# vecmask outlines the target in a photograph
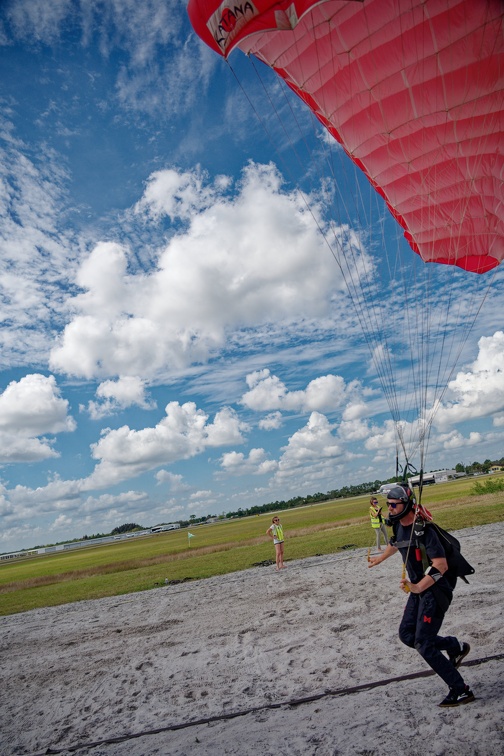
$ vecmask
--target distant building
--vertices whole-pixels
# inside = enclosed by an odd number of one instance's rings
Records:
[[[431,484],[447,482],[454,479],[465,476],[465,473],[459,473],[452,469],[444,469],[423,474],[423,485],[429,485]],[[420,482],[420,474],[409,478],[410,485],[414,486],[418,486]]]
[[[171,523],[173,524],[168,524],[158,525],[151,528],[150,531],[152,533],[156,533],[168,531],[178,529],[180,528],[180,524],[176,523]]]

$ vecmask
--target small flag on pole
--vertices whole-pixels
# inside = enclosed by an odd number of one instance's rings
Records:
[[[188,532],[188,542],[190,546],[190,539],[194,537],[194,535],[192,533]]]

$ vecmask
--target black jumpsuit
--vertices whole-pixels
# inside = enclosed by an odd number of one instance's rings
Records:
[[[463,693],[465,686],[463,678],[447,657],[440,652],[445,651],[452,656],[456,656],[460,651],[461,646],[457,638],[451,636],[443,637],[438,634],[448,607],[451,603],[456,577],[451,585],[444,575],[437,583],[420,594],[410,593],[399,629],[399,638],[406,645],[416,649],[427,663],[444,681],[447,685],[458,693]],[[434,529],[427,526],[422,540],[430,563],[435,558],[446,558],[444,549]],[[406,567],[410,581],[417,584],[424,576],[424,567],[413,537]],[[411,526],[403,526],[399,522],[396,533],[389,543],[398,548],[405,563],[411,536]]]

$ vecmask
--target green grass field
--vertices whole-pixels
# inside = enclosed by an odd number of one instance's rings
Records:
[[[271,522],[272,513],[190,528],[195,537],[189,543],[186,529],[69,552],[54,553],[0,564],[0,615],[7,615],[37,608],[151,589],[164,584],[166,580],[200,579],[249,568],[256,563],[274,558],[274,548],[265,533]],[[281,512],[281,519],[286,535],[285,553],[286,561],[336,552],[344,548],[371,547],[376,540],[368,518],[369,496],[365,496],[313,505]],[[453,530],[499,521],[504,518],[504,492],[473,495],[474,479],[463,479],[453,482],[425,487],[422,502],[431,510],[440,526]]]

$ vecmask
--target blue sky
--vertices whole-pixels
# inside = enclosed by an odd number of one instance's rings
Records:
[[[415,454],[419,413],[432,429],[424,461],[426,470],[504,456],[504,355],[502,270],[484,277],[425,265],[412,253],[388,212],[293,96],[285,95],[266,69],[258,73],[239,52],[230,57],[233,71],[192,34],[183,2],[70,0],[5,0],[0,9],[0,208],[1,373],[0,378],[0,552],[107,531],[127,521],[146,525],[221,512],[394,475],[396,444],[389,402],[400,419],[404,444]],[[353,250],[346,272],[358,286],[350,296],[327,239],[338,239],[337,250]],[[419,404],[412,375],[425,387],[424,373],[434,364],[438,375]],[[263,79],[289,131],[285,133],[262,90]],[[460,324],[481,303],[482,308],[468,336]],[[405,320],[406,298],[421,308]],[[386,350],[391,376],[378,370]],[[368,313],[381,320],[363,326]],[[429,318],[429,337],[419,322]]]

